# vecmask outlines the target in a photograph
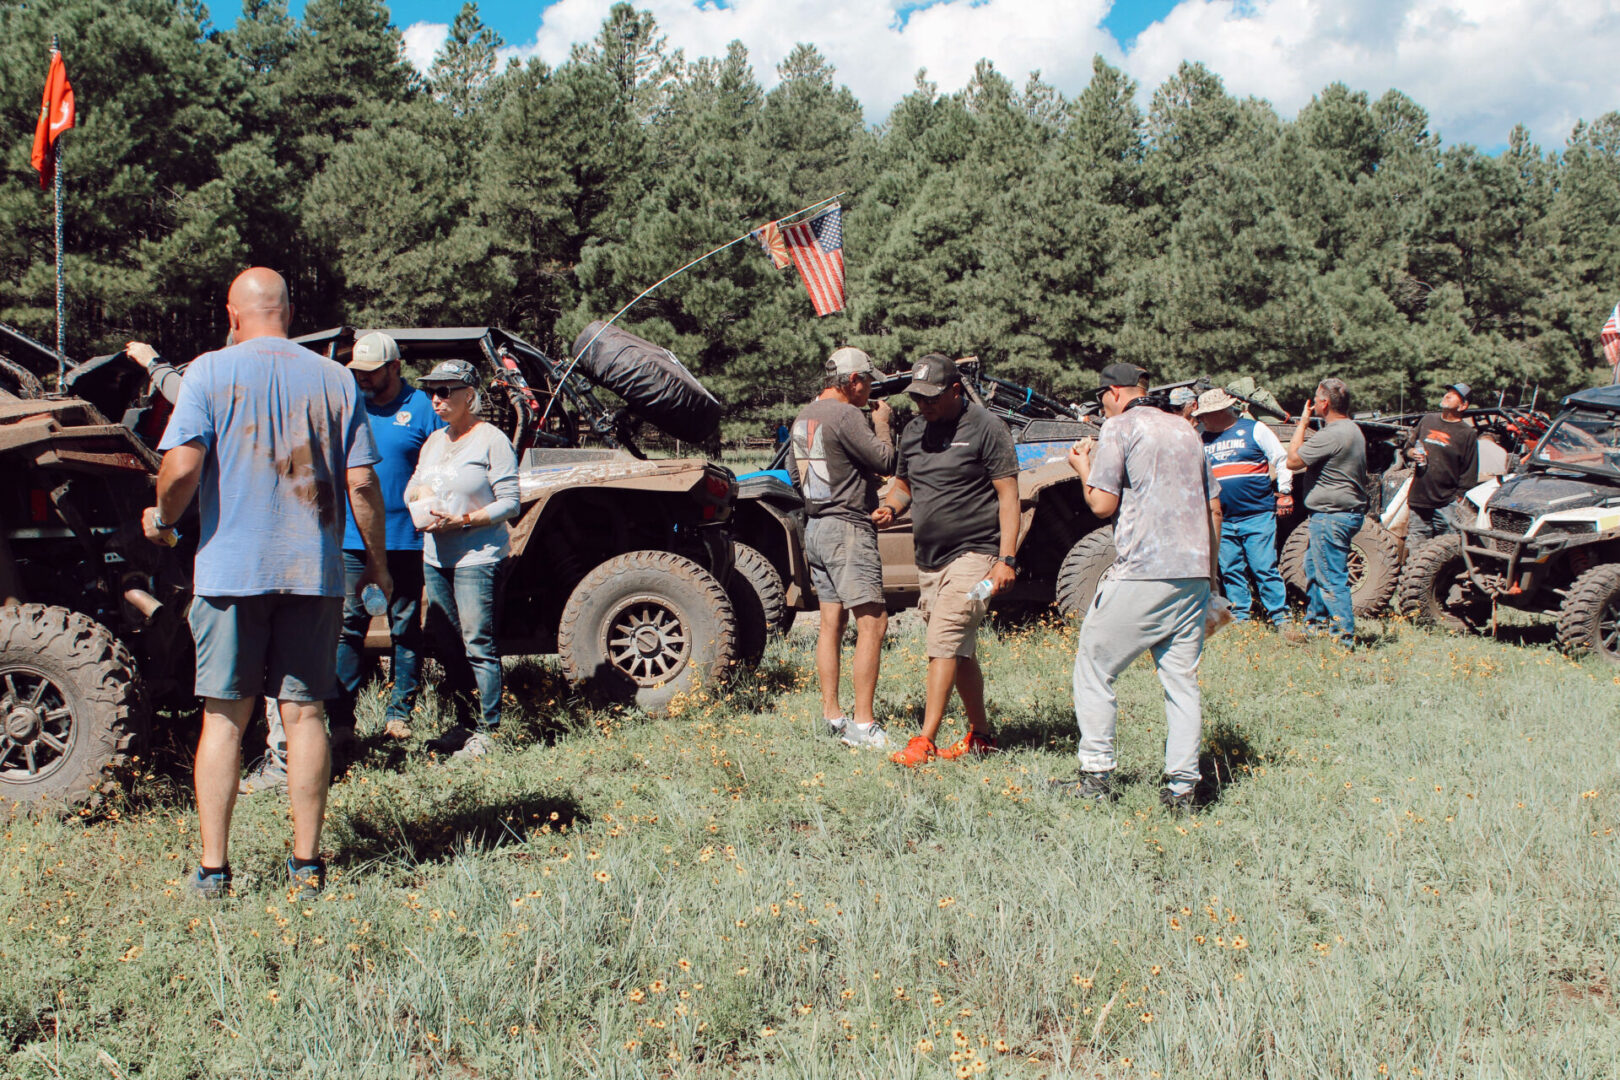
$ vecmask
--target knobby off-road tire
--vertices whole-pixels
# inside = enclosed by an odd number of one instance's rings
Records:
[[[1055,587],[1055,603],[1061,614],[1083,620],[1104,576],[1113,565],[1117,555],[1112,526],[1104,526],[1089,533],[1076,542],[1065,556],[1060,566]]]
[[[103,625],[63,607],[30,604],[0,609],[0,797],[20,803],[41,803],[65,807],[99,800],[114,788],[113,771],[127,763],[132,749],[145,730],[145,715],[133,656]]]
[[[734,662],[736,651],[735,611],[717,578],[695,562],[669,552],[644,550],[625,553],[600,564],[581,581],[566,603],[559,625],[558,650],[565,678],[576,685],[585,684],[598,696],[632,703],[649,713],[664,710],[676,696],[718,686]]]
[[[1559,611],[1557,633],[1560,647],[1569,654],[1579,656],[1589,651],[1594,652],[1610,663],[1620,665],[1620,564],[1609,563],[1593,567],[1577,577]]]
[[[1400,540],[1369,514],[1360,530],[1352,537],[1349,576],[1354,614],[1360,618],[1374,617],[1381,613],[1395,594],[1399,581],[1401,562]],[[1308,521],[1300,524],[1290,533],[1279,555],[1279,570],[1288,586],[1301,598],[1306,595],[1308,584],[1305,562],[1309,544]]]
[[[1417,624],[1438,626],[1456,634],[1481,630],[1490,620],[1492,606],[1490,598],[1469,581],[1460,535],[1447,533],[1421,544],[1415,551],[1410,552],[1400,578],[1397,605],[1400,612]]]
[[[733,567],[727,589],[736,617],[736,652],[739,663],[754,665],[762,658],[769,636],[782,631],[786,610],[785,589],[781,578],[774,566],[755,548],[739,542],[733,542]]]

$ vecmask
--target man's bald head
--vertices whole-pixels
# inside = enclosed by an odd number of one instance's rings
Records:
[[[255,337],[287,337],[292,322],[292,308],[287,284],[278,272],[262,267],[252,267],[238,275],[229,288],[227,299],[227,311],[233,340],[239,343]]]

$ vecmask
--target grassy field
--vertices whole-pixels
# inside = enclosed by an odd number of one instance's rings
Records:
[[[334,876],[318,902],[289,904],[279,872],[289,834],[281,797],[260,795],[239,804],[233,852],[237,897],[205,906],[183,888],[196,840],[184,768],[161,753],[138,791],[110,813],[67,820],[10,819],[0,849],[0,1073],[7,1077],[555,1076],[1012,1077],[1591,1077],[1619,1075],[1620,771],[1614,670],[1565,660],[1540,645],[1451,638],[1384,623],[1366,650],[1289,649],[1261,630],[1234,629],[1213,640],[1204,663],[1207,754],[1204,812],[1177,822],[1155,806],[1164,717],[1152,668],[1140,663],[1121,680],[1123,800],[1091,810],[1045,792],[1045,778],[1073,771],[1074,722],[1067,698],[1074,629],[1041,625],[990,636],[983,647],[990,697],[1009,751],[994,759],[906,773],[821,735],[804,622],[754,674],[665,720],[584,708],[544,665],[518,665],[500,751],[470,765],[436,765],[420,746],[440,721],[428,700],[408,741],[384,736],[375,699],[362,716],[369,760],[334,787],[327,838]],[[912,626],[891,635],[879,697],[902,738],[921,711],[920,636]]]

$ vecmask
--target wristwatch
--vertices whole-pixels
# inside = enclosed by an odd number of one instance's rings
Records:
[[[1017,556],[1003,556],[997,555],[996,560],[1011,569],[1016,575],[1018,568]]]

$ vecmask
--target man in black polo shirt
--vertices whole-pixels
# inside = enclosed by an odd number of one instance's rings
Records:
[[[1441,412],[1423,415],[1406,446],[1407,458],[1414,466],[1414,474],[1408,495],[1409,516],[1406,535],[1409,552],[1453,527],[1443,511],[1478,483],[1478,437],[1475,428],[1463,416],[1469,404],[1470,387],[1465,382],[1447,386],[1441,402]]]
[[[975,598],[971,591],[982,581],[989,581],[993,595],[1007,589],[1015,579],[1019,519],[1018,464],[1008,426],[966,398],[955,362],[942,355],[929,353],[916,363],[907,391],[917,404],[921,419],[908,424],[900,436],[898,477],[873,519],[881,526],[912,505],[916,563],[919,571],[920,609],[927,623],[928,668],[924,719],[921,732],[891,758],[898,764],[912,768],[934,759],[993,752],[996,748],[984,706],[982,675],[976,660],[976,631],[988,609],[988,597]],[[954,684],[971,726],[968,735],[941,751],[934,744]]]

